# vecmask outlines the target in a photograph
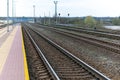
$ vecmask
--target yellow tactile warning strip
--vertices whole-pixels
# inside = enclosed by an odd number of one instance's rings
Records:
[[[24,47],[24,38],[23,38],[23,33],[21,28],[21,33],[22,33],[22,51],[24,56],[24,72],[25,72],[25,80],[29,80],[28,65],[27,65],[27,59],[26,59],[25,47]],[[21,27],[22,28],[22,27]]]
[[[9,36],[6,40],[2,45],[0,48],[0,76],[5,63],[10,50],[13,40],[15,36],[15,34],[17,31],[18,27],[15,27],[13,31],[11,32]]]

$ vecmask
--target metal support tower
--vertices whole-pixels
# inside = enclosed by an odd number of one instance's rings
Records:
[[[14,0],[12,0],[12,21],[13,25],[12,26],[12,31],[14,27]]]
[[[68,12],[68,25],[69,23],[69,18],[70,14]]]
[[[34,23],[35,21],[35,5],[33,5],[33,11]]]
[[[9,32],[9,0],[7,0],[7,32]]]
[[[45,13],[44,11],[44,25],[46,24],[46,20],[45,17],[46,19]]]
[[[50,14],[50,10],[49,13],[49,25],[51,24],[50,17],[51,19]]]
[[[58,16],[59,14],[59,25],[60,23],[60,16],[61,14],[59,12]]]
[[[58,1],[54,1],[55,7],[55,22],[57,25],[57,5]]]
[[[14,0],[12,0],[12,17],[14,17]],[[12,20],[14,21],[13,18]]]

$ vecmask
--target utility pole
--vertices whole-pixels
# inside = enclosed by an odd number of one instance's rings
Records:
[[[41,23],[41,17],[40,15],[39,19],[40,25]]]
[[[9,32],[9,0],[7,0],[7,32]]]
[[[35,5],[33,5],[33,13],[34,23],[35,21]]]
[[[15,21],[13,20],[14,14],[14,0],[12,0],[12,20]]]
[[[60,16],[61,14],[59,12],[58,16],[59,14],[59,25],[60,23]]]
[[[57,24],[57,5],[58,1],[54,1],[55,7],[55,24]]]
[[[49,25],[51,24],[50,17],[51,19],[50,14],[50,10],[49,13]]]
[[[68,12],[68,25],[69,23],[69,18],[70,14]]]
[[[45,15],[45,11],[44,13],[44,26],[46,23],[46,19],[45,21],[46,16]]]
[[[14,0],[12,0],[12,22],[13,26],[12,24],[12,30],[14,26]]]

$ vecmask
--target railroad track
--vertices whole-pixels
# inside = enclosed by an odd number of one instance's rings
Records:
[[[41,50],[51,66],[53,67],[54,73],[56,73],[59,79],[62,80],[111,80],[105,76],[98,71],[93,68],[78,58],[73,55],[69,52],[60,46],[44,36],[35,30],[29,28],[26,30],[30,32],[28,33],[31,38],[34,38],[32,40],[34,39],[35,42],[34,43],[36,44],[37,48],[41,48],[38,50],[42,49]],[[32,26],[27,24],[26,24],[26,26]]]
[[[49,72],[50,71],[53,70],[52,69],[51,67],[51,70],[48,68],[50,67],[49,64],[47,65],[47,61],[45,59],[44,61],[44,56],[42,54],[39,50],[40,49],[36,49],[34,42],[31,37],[25,29],[24,26],[26,26],[22,24],[22,28],[23,26],[22,30],[24,35],[23,35],[25,43],[26,54],[27,56],[28,66],[29,72],[30,80],[58,80],[54,77],[56,76],[51,76],[54,75]],[[42,59],[41,57],[42,55]],[[47,67],[45,66],[49,66]]]
[[[63,31],[63,30],[60,30],[56,28],[53,28],[53,27],[42,27],[42,28],[45,28],[53,31],[63,35],[62,34],[76,39],[81,40],[87,43],[104,48],[113,52],[118,53],[120,54],[120,44],[116,44],[116,43],[111,43],[112,42],[104,41],[104,40],[100,40],[101,39],[93,38],[93,37],[89,37],[89,36],[83,36],[84,35],[76,34],[76,33],[73,33],[68,31]],[[38,26],[38,25],[37,25]],[[41,27],[41,26],[40,27]]]
[[[101,37],[104,37],[112,39],[120,40],[120,35],[118,34],[119,33],[115,34],[111,32],[102,31],[98,30],[94,30],[81,28],[77,28],[65,27],[54,27],[56,28],[65,29],[66,30],[78,32],[83,33],[89,34]]]
[[[115,31],[111,32],[112,30],[109,31],[97,29],[85,28],[80,27],[76,27],[64,25],[55,25],[55,26],[59,28],[63,27],[61,28],[66,28],[75,29],[79,31],[80,30],[92,31],[97,32],[105,33],[116,34],[120,34],[118,31]]]

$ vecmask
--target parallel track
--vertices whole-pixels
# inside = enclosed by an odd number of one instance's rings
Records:
[[[79,31],[79,30],[83,30],[96,32],[106,33],[115,34],[120,34],[118,31],[115,31],[111,32],[112,30],[107,31],[109,30],[103,30],[97,29],[87,28],[77,27],[64,25],[56,25],[56,27],[61,28],[61,27],[66,28],[75,29]]]
[[[40,50],[44,52],[43,53],[48,60],[49,62],[52,66],[57,74],[61,80],[111,80],[105,76],[90,66],[88,65],[84,62],[79,59],[63,48],[52,41],[44,36],[38,32],[32,29],[28,29],[32,37],[30,38],[34,38],[35,42],[37,43],[36,45],[42,49]],[[26,25],[31,27],[31,25],[27,25],[29,24]]]
[[[55,74],[51,66],[46,59],[39,48],[38,47],[36,43],[35,43],[33,39],[29,33],[25,28],[25,25],[21,25],[24,27],[22,28],[23,30],[25,42],[25,46],[27,55],[29,70],[30,78],[32,80],[61,80],[57,77],[56,72]]]
[[[66,27],[60,26],[62,27],[56,27],[54,28],[59,28],[68,30],[77,32],[89,34],[101,37],[104,37],[112,39],[120,40],[120,35],[119,34],[115,34],[111,32],[108,32],[96,30],[87,29],[81,28],[74,28]]]
[[[120,32],[117,31],[112,31],[112,30],[111,31],[99,30],[98,29],[87,29],[87,28],[81,28],[81,27],[73,27],[73,26],[67,26],[65,27],[65,26],[58,26],[56,28],[68,29],[68,30],[76,31],[76,32],[83,32],[83,33],[87,33],[88,32],[88,35],[89,33],[100,36],[99,34],[101,34],[101,36],[105,34],[105,35],[108,35],[108,36],[119,36],[120,35]],[[110,37],[107,37],[110,38]],[[54,26],[55,27],[55,26]],[[111,31],[112,31],[112,32]],[[94,33],[95,33],[95,34]],[[105,36],[106,37],[106,36]]]
[[[93,45],[101,47],[116,53],[119,53],[120,55],[120,44],[112,43],[107,41],[96,39],[98,38],[93,38],[88,36],[84,36],[79,34],[72,33],[68,31],[58,30],[60,29],[49,27],[43,27],[41,28],[45,28],[53,31],[67,36],[77,39],[81,40],[90,44],[94,44]]]

